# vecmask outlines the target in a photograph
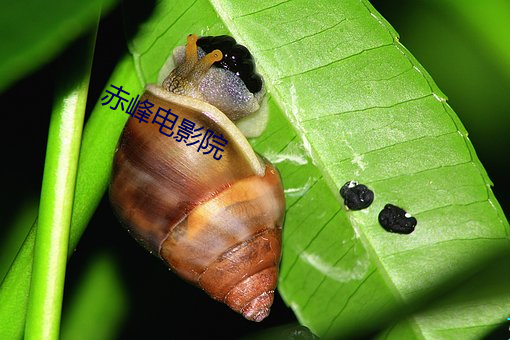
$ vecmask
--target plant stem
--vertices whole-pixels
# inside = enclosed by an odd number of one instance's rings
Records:
[[[34,249],[34,258],[30,291],[25,329],[25,338],[30,339],[58,339],[59,335],[62,301],[69,241],[69,237],[77,170],[90,75],[95,39],[97,29],[90,40],[70,50],[70,54],[64,57],[66,70],[62,73],[64,79],[59,79],[57,99],[51,117],[40,204],[38,224]]]
[[[124,112],[113,111],[103,105],[98,101],[85,127],[78,168],[78,174],[72,214],[72,221],[68,257],[72,253],[104,194],[108,184],[116,144],[128,117]],[[19,339],[23,338],[31,276],[35,238],[36,222],[32,227],[16,257],[0,286],[0,339]],[[118,64],[108,84],[125,84],[136,93],[142,91],[144,85],[139,83],[131,56],[125,56]]]

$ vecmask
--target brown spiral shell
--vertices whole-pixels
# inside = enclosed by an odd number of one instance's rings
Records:
[[[142,123],[132,117],[128,121],[120,138],[115,155],[110,190],[110,199],[115,212],[133,236],[151,252],[158,255],[178,275],[206,291],[211,297],[224,303],[250,320],[260,321],[268,315],[276,285],[281,251],[281,234],[285,208],[283,189],[278,171],[267,161],[255,154],[245,138],[231,121],[220,111],[213,106],[199,100],[169,93],[159,86],[149,85],[139,101],[147,99],[155,106],[168,110],[182,118],[186,118],[207,129],[223,134],[228,143],[221,159],[217,160],[160,133],[159,125]]]

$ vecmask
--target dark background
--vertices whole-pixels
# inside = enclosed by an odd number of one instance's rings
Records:
[[[494,191],[507,216],[510,208],[510,188],[507,176],[508,154],[505,149],[509,146],[510,81],[498,69],[472,30],[439,6],[423,1],[372,1],[373,4],[401,35],[401,41],[424,66],[449,98],[449,103],[460,117],[467,129],[480,159],[495,184]],[[98,252],[112,256],[118,265],[129,302],[128,316],[121,326],[119,338],[125,339],[136,338],[235,338],[277,325],[296,322],[293,314],[277,294],[270,316],[261,325],[247,321],[221,304],[212,300],[200,290],[187,284],[169,272],[162,262],[151,256],[125,232],[113,215],[108,200],[103,199],[68,266],[64,312],[83,271]],[[29,76],[21,80],[1,95],[3,106],[3,131],[0,135],[0,141],[5,160],[2,164],[3,185],[0,211],[4,225],[0,230],[1,245],[8,245],[0,250],[0,257],[13,256],[30,225],[37,213],[37,203],[41,185],[47,134],[53,97],[53,71],[59,63],[58,58]],[[122,10],[120,5],[102,20],[99,30],[95,55],[92,73],[88,114],[103,90],[113,69],[125,50],[125,39],[118,31],[122,24]],[[18,222],[15,217],[21,209],[29,212]],[[18,225],[15,232],[4,226]]]

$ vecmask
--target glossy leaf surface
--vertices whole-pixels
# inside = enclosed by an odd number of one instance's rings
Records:
[[[251,141],[255,149],[275,163],[281,171],[287,198],[287,213],[279,290],[302,323],[319,335],[344,336],[376,329],[394,317],[404,319],[402,314],[437,294],[477,272],[481,261],[509,248],[509,226],[490,189],[490,181],[478,160],[464,128],[427,72],[399,42],[397,34],[366,0],[316,1],[312,7],[308,1],[197,1],[160,2],[129,44],[132,58],[120,64],[110,82],[133,93],[141,90],[140,84],[155,83],[160,68],[174,47],[183,44],[187,33],[206,35],[230,34],[250,49],[269,90],[270,123],[263,135]],[[387,338],[456,337],[477,338],[505,319],[510,309],[509,279],[502,260],[501,267],[475,277],[476,294],[468,288],[458,290],[428,309],[420,312],[387,329],[383,336]],[[116,141],[126,117],[123,112],[114,112],[98,103],[84,137],[73,220],[72,243],[74,247],[107,185],[108,174]],[[403,207],[419,220],[416,231],[409,235],[390,234],[378,225],[377,214],[389,202]],[[356,179],[372,188],[377,196],[369,209],[355,212],[344,210],[338,191],[345,181]],[[14,284],[24,268],[30,266],[30,248],[26,246],[20,263],[4,282]],[[23,298],[21,293],[9,296],[9,307],[14,308]],[[127,25],[138,10],[126,5]],[[0,316],[10,315],[5,306],[0,308]]]
[[[102,9],[105,14],[115,2],[114,0],[72,1],[46,0],[48,1],[10,1],[2,3],[2,11],[0,11],[0,44],[2,48],[0,52],[0,91],[6,88],[9,84],[48,61],[59,52],[69,43],[78,36],[94,26],[97,19],[97,13]]]
[[[460,281],[480,258],[488,257],[509,246],[508,225],[490,189],[490,181],[478,160],[464,128],[429,75],[401,44],[391,26],[365,1],[317,2],[311,7],[304,1],[235,2],[213,1],[210,8],[205,1],[161,5],[130,46],[141,82],[153,82],[169,51],[177,44],[183,44],[185,34],[194,32],[204,35],[231,34],[252,51],[270,90],[271,124],[262,136],[252,141],[255,149],[277,164],[281,171],[287,193],[288,207],[284,236],[284,255],[279,289],[302,322],[320,335],[356,332],[357,321],[382,322],[385,314],[401,305],[420,299],[453,277]],[[433,317],[417,316],[399,327],[416,336],[432,334],[442,328],[485,331],[503,319],[498,307],[480,318],[480,311],[487,308],[482,303],[459,318],[448,313],[448,327],[442,322],[444,310],[438,308]],[[377,216],[382,207],[390,202],[403,207],[418,219],[417,230],[411,235],[389,234],[378,225]],[[374,204],[366,211],[346,212],[337,193],[341,186],[352,178],[370,186],[377,195]],[[498,299],[501,308],[509,308],[509,299]]]

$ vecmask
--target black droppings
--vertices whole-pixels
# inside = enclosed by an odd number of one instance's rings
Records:
[[[220,36],[205,36],[198,39],[197,44],[206,53],[208,53],[215,49],[221,50],[223,55],[223,59],[213,64],[214,66],[226,69],[231,71],[241,78],[250,92],[255,93],[259,92],[262,88],[262,79],[255,71],[255,65],[252,56],[246,47],[237,43],[234,38],[226,35]]]
[[[378,218],[379,222],[384,229],[390,232],[398,233],[403,234],[409,234],[413,232],[417,224],[417,220],[404,210],[398,207],[391,204],[386,204],[383,210],[379,214]]]
[[[350,181],[345,183],[340,190],[340,194],[344,200],[344,204],[351,210],[360,210],[366,208],[372,204],[374,197],[374,193],[366,186],[355,181]]]

